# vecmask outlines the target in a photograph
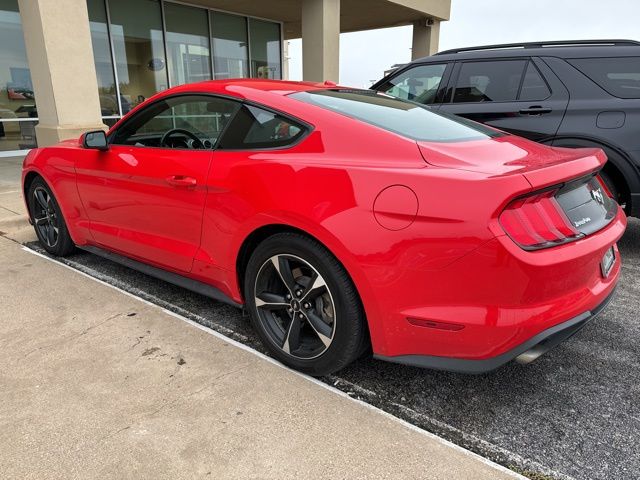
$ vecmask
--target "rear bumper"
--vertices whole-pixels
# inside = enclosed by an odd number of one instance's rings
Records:
[[[620,208],[617,215],[609,225],[593,235],[565,245],[533,252],[524,251],[506,236],[496,237],[463,257],[438,270],[427,270],[418,261],[387,278],[377,297],[384,320],[381,324],[385,342],[373,342],[374,353],[382,357],[422,356],[480,361],[496,358],[511,351],[545,331],[596,310],[612,292],[620,276],[621,263],[616,244],[626,228],[626,217]],[[612,246],[618,259],[607,277],[602,276],[600,264],[605,253]],[[412,251],[412,258],[419,259],[420,255]]]
[[[494,357],[478,360],[465,359],[448,357],[421,355],[409,355],[393,356],[373,355],[377,359],[412,366],[432,369],[471,374],[482,374],[492,371],[513,360],[523,363],[529,363],[569,338],[579,331],[590,321],[600,314],[612,300],[615,294],[615,289],[606,297],[604,301],[593,309],[543,331],[512,349]]]

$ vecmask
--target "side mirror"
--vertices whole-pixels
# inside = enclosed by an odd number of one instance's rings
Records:
[[[99,130],[86,132],[83,137],[83,147],[87,149],[95,149],[105,151],[109,148],[105,131]]]

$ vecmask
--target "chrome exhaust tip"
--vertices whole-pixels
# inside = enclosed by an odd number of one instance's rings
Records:
[[[530,364],[541,356],[550,349],[541,345],[537,345],[532,348],[528,350],[517,356],[514,360],[518,363],[523,365]]]

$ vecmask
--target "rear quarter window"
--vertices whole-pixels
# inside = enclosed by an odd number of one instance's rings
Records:
[[[619,57],[615,58],[594,58],[572,59],[566,60],[573,66],[610,94],[619,98],[632,99],[640,98],[640,57]]]
[[[251,105],[243,105],[227,129],[219,145],[220,150],[243,150],[264,149],[285,148],[293,145],[307,133],[308,129],[300,123],[277,113]]]

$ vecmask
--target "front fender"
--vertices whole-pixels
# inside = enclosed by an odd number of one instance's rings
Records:
[[[26,181],[31,175],[35,174],[41,177],[51,190],[61,210],[71,238],[76,245],[83,245],[90,241],[91,235],[88,222],[77,189],[74,157],[63,153],[69,149],[51,147],[43,149],[34,150],[28,154],[24,161],[22,175],[22,185],[23,195],[28,212],[28,203],[26,197]]]

